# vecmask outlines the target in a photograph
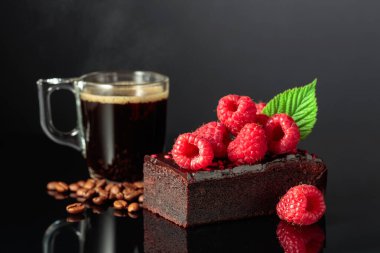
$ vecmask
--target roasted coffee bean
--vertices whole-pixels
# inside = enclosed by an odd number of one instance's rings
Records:
[[[94,197],[92,200],[94,204],[99,205],[100,205],[104,204],[107,200],[108,199],[102,196],[97,196],[99,197]]]
[[[73,183],[69,185],[69,187],[70,191],[75,192],[80,188],[78,184],[77,183]]]
[[[100,196],[107,198],[109,197],[109,192],[105,190],[100,189],[101,190],[98,190],[99,197]]]
[[[100,187],[101,188],[105,186],[107,182],[106,181],[105,179],[99,179],[101,180],[97,180],[96,183],[96,187]]]
[[[47,190],[51,191],[55,191],[56,190],[56,186],[57,182],[56,181],[52,181],[48,183],[47,186]]]
[[[122,184],[124,188],[134,190],[132,189],[136,189],[136,187],[133,183],[127,182],[123,182]]]
[[[88,189],[83,188],[79,188],[76,193],[78,193],[76,194],[80,197],[82,197],[87,193]]]
[[[120,187],[117,185],[115,185],[111,188],[110,193],[111,193],[115,195],[120,192]]]
[[[94,189],[90,189],[82,196],[87,199],[88,199],[94,196],[96,193]]]
[[[125,195],[124,194],[124,199],[128,201],[131,201],[135,199],[144,192],[141,191],[141,189],[139,190],[137,190]]]
[[[85,183],[87,183],[83,180],[81,180],[76,183],[80,186],[79,187],[83,188]]]
[[[69,215],[66,219],[67,222],[71,223],[78,222],[84,219],[85,219],[84,215],[80,214],[74,214]]]
[[[85,203],[87,199],[83,197],[77,197],[76,199],[77,201],[83,203],[84,201]]]
[[[142,203],[144,200],[144,196],[142,193],[138,198],[138,202]]]
[[[68,195],[62,193],[56,192],[56,193],[53,197],[57,200],[61,200],[69,198],[68,197]]]
[[[65,192],[69,190],[69,188],[67,184],[63,182],[57,182],[55,187],[56,191],[61,193]]]
[[[110,183],[106,185],[105,188],[106,191],[110,191],[111,189],[114,185],[113,183]]]
[[[124,200],[117,200],[115,201],[114,201],[113,205],[116,210],[119,210],[126,209],[127,205],[127,202]]]
[[[76,214],[83,213],[85,209],[85,205],[82,203],[75,203],[68,205],[66,208],[67,212],[71,214]]]
[[[87,179],[87,181],[84,185],[83,187],[87,189],[91,189],[95,188],[95,184],[96,185],[94,180],[89,179],[88,181]]]
[[[134,202],[128,205],[128,212],[135,212],[139,210],[140,208],[138,203]]]
[[[124,199],[124,196],[122,192],[120,192],[116,194],[115,197],[116,199],[120,200]]]
[[[74,199],[78,197],[77,193],[75,192],[71,192],[73,193],[70,193],[69,197]]]
[[[126,195],[134,191],[136,191],[132,188],[126,188],[121,192],[125,195]]]
[[[137,181],[139,182],[134,182],[133,184],[136,188],[140,189],[144,188],[144,183],[141,181]]]

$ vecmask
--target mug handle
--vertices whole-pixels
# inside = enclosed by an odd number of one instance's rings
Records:
[[[40,120],[41,125],[43,130],[49,138],[58,143],[64,145],[69,146],[81,152],[83,149],[82,141],[79,135],[79,122],[80,118],[77,116],[77,127],[72,130],[68,132],[63,132],[59,130],[54,126],[52,118],[51,109],[51,105],[50,101],[52,93],[59,90],[67,90],[72,92],[76,96],[74,84],[77,79],[73,78],[69,79],[51,78],[53,79],[41,79],[37,81],[38,93],[39,100]],[[79,110],[77,107],[77,114],[79,114]]]
[[[60,232],[60,230],[68,226],[73,230],[79,241],[79,252],[84,252],[85,236],[86,227],[88,226],[86,219],[82,220],[79,224],[79,229],[75,228],[72,226],[70,226],[74,223],[70,223],[64,220],[58,220],[53,223],[47,228],[43,237],[43,241],[42,243],[43,249],[43,253],[53,253],[54,251],[54,246],[56,234]]]

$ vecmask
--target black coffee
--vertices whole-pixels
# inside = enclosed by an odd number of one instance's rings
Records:
[[[164,143],[166,122],[167,95],[157,96],[153,98],[123,97],[110,97],[85,94],[81,94],[81,103],[84,133],[86,144],[86,159],[89,167],[94,173],[98,175],[114,181],[133,181],[142,180],[143,176],[142,169],[144,155],[162,152]]]

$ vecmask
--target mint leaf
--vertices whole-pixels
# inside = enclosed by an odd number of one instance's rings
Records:
[[[301,134],[301,139],[305,139],[311,132],[316,122],[317,118],[316,118],[318,109],[317,105],[316,94],[316,87],[317,79],[314,79],[314,81],[302,87],[298,87],[287,90],[277,95],[271,100],[267,104],[263,110],[263,114],[270,116],[279,113],[285,113],[293,118],[298,126]]]

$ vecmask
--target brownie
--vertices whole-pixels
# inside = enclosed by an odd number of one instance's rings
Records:
[[[321,159],[300,151],[296,154],[291,154],[273,157],[266,157],[262,163],[253,165],[243,165],[234,167],[228,161],[220,162],[213,168],[194,172],[182,169],[167,155],[162,154],[157,156],[145,156],[144,169],[144,207],[150,211],[156,213],[181,226],[186,227],[229,220],[234,220],[263,215],[268,215],[275,212],[275,207],[280,197],[285,194],[287,190],[293,186],[301,184],[309,184],[314,185],[324,192],[326,187],[327,173],[326,167]]]

